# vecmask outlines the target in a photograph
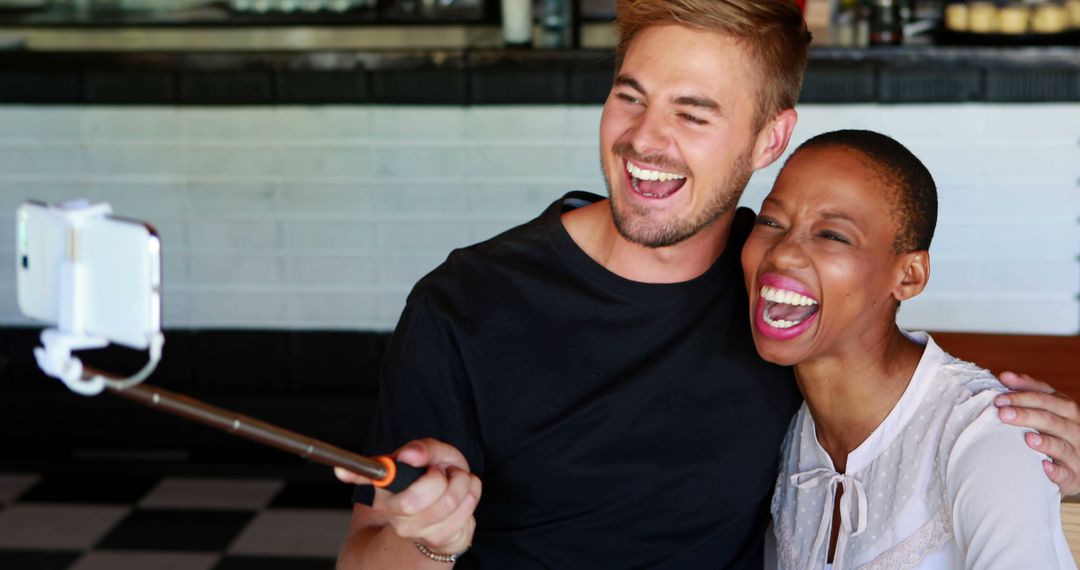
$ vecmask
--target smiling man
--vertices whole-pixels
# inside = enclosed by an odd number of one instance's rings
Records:
[[[634,42],[628,42],[601,120],[600,135],[601,159],[610,199],[566,213],[563,220],[575,243],[606,269],[624,277],[645,283],[674,283],[695,278],[711,267],[726,247],[738,200],[754,170],[771,164],[785,149],[796,120],[793,106],[798,94],[798,84],[787,93],[772,94],[761,84],[758,52],[765,48],[765,37],[740,39],[708,30],[667,23],[634,30]],[[776,34],[773,43],[793,46],[786,65],[789,73],[800,73],[805,64],[807,33],[792,21],[787,36]],[[644,12],[641,5],[626,8]]]
[[[600,124],[600,155],[609,198],[573,192],[551,204],[538,218],[481,244],[456,251],[412,290],[384,360],[379,401],[367,453],[396,453],[400,461],[430,469],[399,496],[358,486],[352,525],[338,565],[344,568],[562,568],[760,568],[770,500],[784,431],[801,400],[789,369],[760,360],[752,344],[739,252],[754,216],[734,207],[753,171],[775,162],[784,152],[797,119],[794,107],[800,90],[810,37],[799,9],[792,0],[618,0],[619,64]],[[343,481],[364,482],[341,471]]]

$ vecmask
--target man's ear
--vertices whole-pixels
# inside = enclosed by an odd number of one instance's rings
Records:
[[[898,262],[901,275],[892,292],[894,298],[898,301],[905,301],[914,297],[921,293],[927,286],[930,274],[929,252],[924,249],[900,255]]]
[[[783,155],[790,141],[791,135],[798,119],[797,112],[793,109],[785,109],[770,121],[758,134],[754,149],[753,164],[755,170],[767,167]]]

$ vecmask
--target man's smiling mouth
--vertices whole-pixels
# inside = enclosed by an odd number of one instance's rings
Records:
[[[816,313],[819,307],[817,301],[809,297],[796,292],[766,285],[760,288],[760,297],[765,306],[762,315],[764,322],[775,329],[787,329],[799,324]]]
[[[625,160],[626,170],[630,175],[632,188],[638,194],[648,198],[661,199],[669,197],[683,187],[686,181],[686,176],[675,173],[641,168],[629,160]]]

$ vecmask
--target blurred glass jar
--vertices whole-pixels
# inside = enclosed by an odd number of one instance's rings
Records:
[[[1034,13],[1032,17],[1032,31],[1036,33],[1045,34],[1052,34],[1065,32],[1070,26],[1069,14],[1062,2],[1054,1],[1047,1],[1037,4],[1034,8]]]
[[[995,33],[999,30],[998,17],[998,7],[992,2],[980,0],[969,4],[968,9],[968,31],[978,33]]]
[[[1080,30],[1080,0],[1067,0],[1066,4],[1066,8],[1070,16],[1070,24],[1073,29]]]
[[[846,47],[866,47],[869,43],[869,7],[859,0],[840,0],[839,4],[832,23],[833,41],[835,45]]]
[[[1013,0],[1000,7],[998,13],[998,31],[1003,34],[1007,34],[1018,35],[1028,33],[1031,16],[1031,11],[1028,5],[1018,0]]]
[[[966,0],[961,1],[955,1],[949,2],[945,8],[944,15],[946,29],[957,32],[967,32],[969,27],[968,24],[969,12]]]

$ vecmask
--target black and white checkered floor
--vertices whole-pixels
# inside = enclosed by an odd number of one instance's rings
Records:
[[[329,468],[279,469],[274,467],[236,466],[147,465],[130,466],[120,462],[76,462],[36,469],[32,464],[0,465],[0,570],[146,570],[287,570],[332,569],[350,518],[350,488],[334,480]]]

